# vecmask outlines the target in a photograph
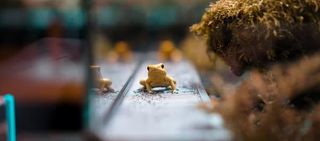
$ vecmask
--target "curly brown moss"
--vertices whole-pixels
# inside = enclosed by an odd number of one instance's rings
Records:
[[[210,8],[207,9],[200,22],[201,23],[196,24],[191,27],[191,31],[192,31],[199,35],[207,37],[212,32],[219,32],[224,25],[227,24],[228,28],[235,28],[240,25],[244,25],[256,28],[256,25],[260,25],[268,28],[266,36],[268,36],[272,32],[276,37],[291,31],[285,30],[298,24],[309,23],[314,23],[318,25],[318,28],[314,30],[320,30],[320,19],[319,15],[320,1],[318,0],[220,0],[210,5]]]
[[[205,13],[199,23],[192,26],[191,30],[198,35],[205,37],[209,46],[209,51],[212,51],[221,57],[232,69],[234,73],[239,75],[245,70],[252,67],[259,68],[264,68],[270,63],[282,61],[290,61],[298,58],[306,54],[312,53],[320,48],[320,43],[319,39],[320,33],[320,12],[319,8],[320,4],[320,0],[232,0],[220,0],[210,6]]]

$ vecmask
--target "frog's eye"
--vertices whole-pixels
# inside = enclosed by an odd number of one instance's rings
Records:
[[[161,68],[163,69],[164,68],[164,64],[161,64]]]
[[[147,68],[148,72],[150,68],[149,69],[149,65]]]

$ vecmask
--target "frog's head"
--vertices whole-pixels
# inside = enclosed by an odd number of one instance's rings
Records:
[[[148,65],[147,67],[148,73],[148,77],[159,77],[166,76],[166,71],[163,63],[158,63],[160,64]]]

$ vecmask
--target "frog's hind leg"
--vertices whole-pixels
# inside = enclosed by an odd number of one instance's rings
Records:
[[[171,82],[172,80],[174,84],[176,84],[176,80],[175,80],[170,76],[168,76],[168,77]]]
[[[151,90],[150,87],[146,82],[146,80],[141,80],[139,83],[144,87],[141,89],[146,90],[149,92]]]
[[[172,91],[176,90],[176,81],[174,80],[172,81],[170,81],[170,86],[172,90]]]

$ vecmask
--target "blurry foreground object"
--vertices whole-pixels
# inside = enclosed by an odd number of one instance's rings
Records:
[[[97,88],[101,90],[102,91],[109,91],[111,90],[110,85],[111,87],[112,81],[110,79],[104,78],[103,77],[101,73],[101,67],[99,66],[91,66],[92,71],[95,85],[95,88]]]
[[[273,66],[270,71],[263,72],[253,71],[249,73],[248,80],[244,81],[235,91],[223,91],[227,89],[235,89],[233,88],[225,88],[230,85],[226,84],[220,85],[224,82],[218,82],[216,88],[221,88],[220,92],[223,96],[220,102],[214,101],[215,109],[213,110],[220,112],[226,121],[228,127],[233,131],[236,136],[245,140],[316,140],[320,138],[320,107],[319,103],[320,97],[320,55],[319,53],[313,56],[307,57],[295,63],[277,65]]]
[[[86,64],[85,48],[82,44],[81,40],[73,39],[51,38],[44,38],[27,46],[23,46],[17,53],[11,53],[9,58],[0,61],[0,67],[6,69],[0,69],[0,78],[5,81],[0,81],[0,93],[10,93],[14,94],[16,102],[16,122],[18,132],[18,136],[24,133],[37,132],[42,132],[51,130],[68,131],[73,131],[81,129],[82,123],[81,119],[83,99],[85,95]]]
[[[10,54],[13,55],[9,58],[0,62],[0,67],[5,69],[0,69],[0,76],[1,80],[7,80],[0,82],[0,93],[14,93],[17,102],[29,102],[33,104],[43,102],[53,103],[56,102],[67,102],[82,103],[82,97],[84,94],[84,84],[83,84],[85,76],[84,69],[84,50],[80,40],[71,39],[49,38],[44,38],[30,45],[23,47],[23,49],[15,54]]]
[[[220,112],[224,118],[228,127],[232,130],[236,138],[240,140],[317,140],[320,136],[320,107],[319,103],[320,83],[320,55],[319,51],[320,45],[320,1],[316,0],[281,0],[275,1],[267,0],[263,1],[257,0],[220,0],[210,6],[203,16],[201,22],[192,26],[191,30],[197,34],[205,38],[210,50],[215,53],[225,61],[231,68],[234,74],[240,75],[250,68],[248,75],[243,75],[244,81],[237,86],[226,83],[222,77],[218,76],[212,77],[214,88],[222,95],[221,100],[217,99],[211,104],[215,107],[212,110]]]
[[[176,48],[176,47],[173,42],[169,40],[165,40],[160,43],[160,46],[158,52],[158,56],[160,61],[170,61],[177,62],[181,60],[182,58],[182,54],[180,50]]]
[[[0,96],[0,112],[1,113],[0,120],[1,118],[0,125],[0,136],[1,140],[7,139],[5,140],[10,141],[16,141],[16,135],[15,116],[15,101],[13,95],[9,94],[7,94],[3,96]]]
[[[301,56],[312,53],[320,48],[320,9],[320,0],[280,0],[276,1],[268,0],[263,1],[257,0],[220,0],[210,5],[199,23],[192,26],[191,29],[196,34],[205,38],[209,46],[209,50],[214,52],[226,62],[230,66],[232,71],[237,75],[241,75],[244,71],[253,67],[262,69],[275,62],[285,62],[299,59]]]
[[[118,42],[114,45],[114,49],[111,51],[110,51],[108,55],[109,61],[114,62],[128,62],[132,61],[133,57],[133,54],[128,43],[124,41],[120,41]]]

